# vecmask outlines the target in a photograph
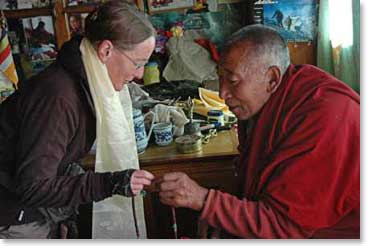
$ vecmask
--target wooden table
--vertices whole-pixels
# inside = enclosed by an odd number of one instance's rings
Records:
[[[234,158],[238,156],[237,146],[238,142],[236,132],[233,130],[219,132],[217,136],[210,139],[209,143],[203,145],[202,151],[189,154],[184,154],[178,153],[174,143],[164,147],[160,147],[151,142],[149,146],[143,154],[139,155],[140,168],[152,172],[157,179],[164,174],[170,172],[184,172],[199,184],[208,188],[219,189],[231,193],[235,193]],[[154,192],[149,192],[144,199],[144,207],[148,238],[174,238],[171,225],[172,223],[170,208],[160,203],[158,193]],[[187,236],[191,238],[195,238],[197,234],[197,219],[200,213],[184,208],[177,208],[176,212],[179,236]],[[94,156],[87,156],[84,160],[84,166],[88,169],[94,169]]]

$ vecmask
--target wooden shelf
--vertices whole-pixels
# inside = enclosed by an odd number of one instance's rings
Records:
[[[141,165],[145,167],[150,165],[154,165],[158,163],[167,162],[173,163],[176,162],[189,162],[193,160],[199,159],[204,160],[209,160],[231,156],[238,154],[237,145],[238,147],[238,141],[237,136],[234,129],[231,130],[218,132],[218,136],[211,138],[208,144],[202,144],[202,151],[197,152],[188,154],[179,153],[177,150],[174,142],[167,146],[162,147],[152,143],[150,145],[143,154],[139,155],[139,161]]]
[[[58,48],[61,48],[64,42],[68,41],[70,38],[68,23],[68,14],[74,14],[89,13],[96,9],[99,5],[98,3],[82,4],[84,5],[67,6],[67,0],[55,0],[54,6],[39,8],[26,9],[8,10],[3,10],[5,17],[9,19],[26,18],[41,16],[52,16],[54,22],[55,34],[57,42],[56,43]],[[142,0],[136,0],[138,7],[143,8],[144,6]]]
[[[6,18],[25,18],[39,16],[52,16],[53,14],[53,8],[32,8],[34,9],[29,9],[11,10],[5,10],[3,11]]]
[[[39,8],[26,9],[8,10],[3,10],[5,17],[9,19],[17,19],[34,17],[41,16],[52,16],[53,18],[55,30],[55,34],[57,42],[57,47],[60,49],[64,42],[70,39],[70,36],[68,24],[68,15],[72,14],[76,14],[89,13],[95,10],[100,4],[94,3],[71,6],[66,5],[67,0],[55,0],[54,6]],[[142,0],[136,0],[136,4],[140,9],[144,9],[144,4]]]
[[[92,4],[88,5],[84,5],[72,6],[65,7],[64,12],[65,13],[67,14],[72,13],[88,13],[93,11],[99,6],[97,5]]]
[[[208,144],[203,144],[202,147],[203,147],[202,151],[197,152],[189,154],[178,153],[175,146],[175,143],[171,143],[170,145],[163,147],[158,146],[152,142],[143,154],[139,155],[139,160],[140,166],[145,168],[149,166],[154,166],[158,164],[167,162],[171,163],[182,163],[195,161],[199,159],[202,161],[211,161],[220,158],[232,158],[240,153],[237,151],[238,142],[237,135],[234,129],[227,131],[222,131],[218,133],[218,136],[214,137],[210,140]],[[89,154],[84,158],[82,162],[84,168],[90,170],[94,170],[95,155]]]

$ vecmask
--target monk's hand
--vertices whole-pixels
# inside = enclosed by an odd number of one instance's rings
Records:
[[[153,174],[144,170],[129,169],[121,171],[113,172],[111,176],[111,182],[113,187],[112,194],[116,194],[129,197],[134,196],[138,194],[143,190],[144,186],[149,186],[154,178]]]
[[[138,194],[143,190],[144,186],[149,186],[154,178],[154,175],[147,171],[143,170],[135,170],[132,174],[130,182],[131,192],[132,190],[133,195],[137,195]]]
[[[164,175],[160,184],[160,190],[159,194],[160,198],[160,201],[164,204],[175,207],[184,207],[199,211],[203,208],[206,197],[208,193],[208,189],[204,188],[199,185],[194,181],[188,177],[185,173],[179,172],[172,172]]]

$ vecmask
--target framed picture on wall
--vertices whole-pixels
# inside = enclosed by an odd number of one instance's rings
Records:
[[[3,10],[10,10],[17,9],[18,7],[18,5],[17,0],[0,0],[0,9]]]
[[[40,8],[49,7],[53,4],[54,4],[56,0],[0,0],[0,9],[8,10],[25,9]]]
[[[148,0],[148,9],[150,14],[158,13],[176,10],[185,9],[190,8],[194,6],[194,0]]]
[[[17,0],[18,2],[18,9],[33,8],[41,8],[53,6],[51,5],[54,4],[56,0]]]
[[[36,16],[38,17],[23,18],[22,21],[24,29],[24,34],[26,41],[27,45],[23,48],[32,60],[51,60],[55,59],[57,54],[56,47],[56,41],[52,16]]]
[[[97,4],[103,0],[66,0],[67,7],[68,6],[84,5],[93,4]]]
[[[75,13],[77,14],[72,14],[68,15],[68,24],[70,35],[70,37],[74,37],[76,35],[81,35],[84,33],[85,19],[88,15],[88,13]]]
[[[288,41],[308,42],[314,40],[316,35],[317,16],[317,12],[316,8],[317,2],[316,0],[283,0],[281,1],[275,1],[270,3],[266,3],[261,6],[255,3],[255,14],[257,10],[262,13],[258,16],[262,16],[263,24],[271,27],[275,29],[280,33],[282,37]]]

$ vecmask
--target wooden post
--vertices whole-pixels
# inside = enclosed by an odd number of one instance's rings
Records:
[[[144,10],[144,0],[136,0],[136,4],[138,8],[142,11]]]
[[[56,0],[53,11],[55,31],[57,43],[57,47],[60,49],[64,42],[70,39],[70,35],[68,29],[68,25],[67,16],[65,12],[64,13],[65,4],[65,0]]]

